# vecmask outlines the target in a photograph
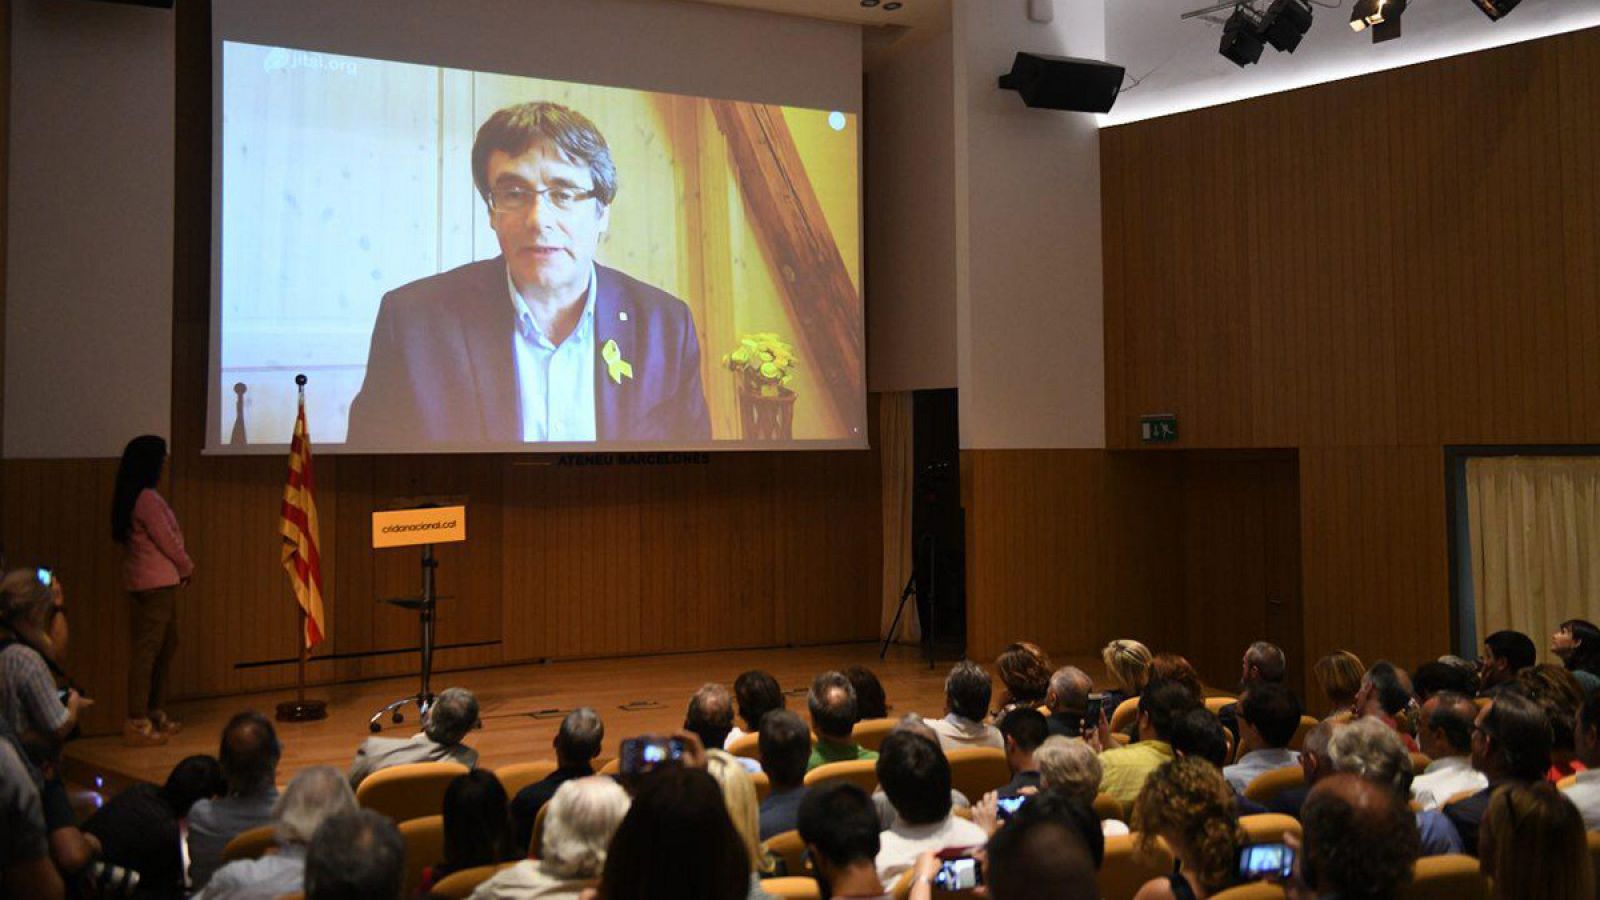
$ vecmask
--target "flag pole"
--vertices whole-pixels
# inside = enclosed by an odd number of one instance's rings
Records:
[[[281,722],[297,722],[321,720],[327,718],[326,703],[321,700],[307,700],[305,694],[307,665],[309,654],[307,635],[307,614],[305,608],[296,603],[298,627],[297,631],[298,655],[296,687],[296,700],[277,703],[275,719]],[[295,381],[298,391],[298,410],[303,410],[306,384],[308,380],[304,374],[296,374]]]

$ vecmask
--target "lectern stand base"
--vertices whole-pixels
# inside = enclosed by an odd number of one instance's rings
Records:
[[[326,702],[321,700],[294,700],[279,703],[276,707],[276,720],[280,722],[299,722],[321,720],[327,718]]]

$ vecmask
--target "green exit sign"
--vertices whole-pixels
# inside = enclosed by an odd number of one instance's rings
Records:
[[[1141,441],[1145,443],[1168,443],[1178,441],[1178,429],[1177,418],[1176,414],[1155,414],[1141,417],[1140,422]]]

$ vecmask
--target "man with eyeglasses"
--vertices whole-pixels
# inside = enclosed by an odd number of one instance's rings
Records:
[[[615,166],[603,135],[586,116],[556,103],[536,102],[501,108],[480,127],[472,152],[472,174],[503,254],[405,285],[384,297],[374,326],[364,384],[351,406],[347,443],[372,448],[536,442],[708,442],[712,434],[701,382],[699,342],[688,306],[676,297],[594,261],[619,186]]]

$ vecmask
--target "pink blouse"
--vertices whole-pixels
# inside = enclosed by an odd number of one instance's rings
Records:
[[[174,586],[194,572],[194,564],[186,552],[182,535],[176,516],[161,496],[154,489],[144,489],[136,499],[123,565],[123,579],[125,588],[130,591],[145,591]]]

